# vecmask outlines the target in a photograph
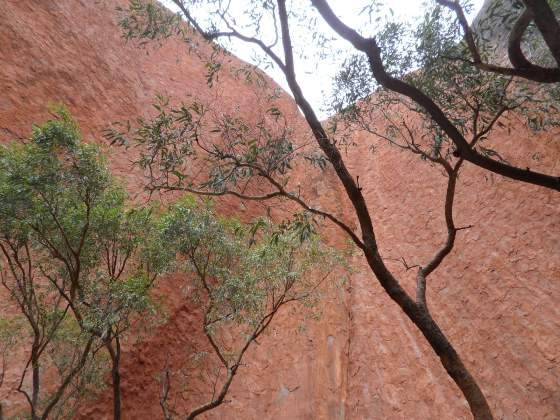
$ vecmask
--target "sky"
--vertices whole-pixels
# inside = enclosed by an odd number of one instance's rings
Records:
[[[295,45],[300,40],[300,47],[307,52],[308,58],[296,57],[296,77],[306,97],[316,111],[319,117],[323,119],[328,117],[328,102],[332,92],[332,79],[339,70],[344,58],[350,53],[354,52],[347,42],[339,39],[331,43],[332,51],[327,57],[317,58],[318,53],[310,40],[305,38],[306,28],[298,28],[298,24],[293,26],[292,36]],[[370,27],[373,31],[375,27],[367,13],[362,13],[363,7],[376,2],[369,0],[331,0],[329,3],[337,15],[348,25],[361,30],[363,35],[374,35],[367,32]],[[381,10],[381,15],[391,17],[400,21],[412,21],[422,13],[422,0],[394,0],[383,2],[385,6]],[[255,49],[243,42],[234,42],[226,46],[233,54],[245,61],[255,63]],[[289,93],[283,73],[276,67],[262,69]],[[239,7],[238,15],[242,15],[249,0],[232,0],[233,7]],[[484,0],[471,0],[473,11],[469,17],[471,20],[481,7]],[[270,39],[275,31],[263,25],[260,35],[266,39]],[[334,35],[327,26],[318,18],[318,27],[322,32]],[[172,10],[177,11],[176,6],[169,0],[159,0]],[[202,9],[196,12],[200,20],[204,20],[205,11]],[[297,0],[301,5],[305,5],[306,0]],[[243,25],[241,18],[237,23]]]

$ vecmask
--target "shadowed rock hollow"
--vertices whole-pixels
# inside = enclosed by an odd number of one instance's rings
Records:
[[[544,189],[512,182],[466,164],[457,188],[456,224],[474,227],[460,232],[454,251],[430,278],[427,295],[432,312],[485,392],[497,419],[560,419],[560,274],[559,195]],[[300,314],[285,310],[273,329],[250,354],[234,385],[227,403],[204,418],[231,419],[470,419],[467,405],[420,334],[383,291],[357,252],[350,262],[356,269],[342,288],[330,287],[320,321],[302,321]],[[121,40],[114,10],[119,0],[0,0],[0,140],[25,139],[32,124],[48,119],[47,103],[64,102],[79,122],[86,140],[101,141],[101,131],[111,122],[147,114],[155,94],[164,93],[173,98],[199,97],[238,111],[249,120],[259,112],[260,101],[253,90],[224,70],[217,87],[210,90],[206,84],[204,64],[177,41],[165,42],[161,48],[138,49]],[[373,154],[369,148],[376,140],[358,132],[345,158],[352,174],[358,178],[371,208],[383,256],[420,264],[428,259],[446,237],[442,210],[446,182],[437,169],[428,166],[415,157],[379,142]],[[165,297],[170,319],[142,343],[127,346],[123,361],[123,410],[125,419],[160,418],[158,375],[168,357],[173,368],[180,368],[189,357],[190,348],[201,340],[197,314],[183,301],[172,278],[162,282],[158,292]],[[554,173],[560,173],[560,145],[557,132],[529,139],[529,133],[514,119],[488,139],[496,150],[519,165]],[[328,167],[325,173],[296,172],[293,180],[309,186],[313,205],[336,210],[350,225],[354,222],[334,173]],[[122,149],[106,147],[112,169],[126,184],[133,196],[141,193],[142,175],[130,169],[130,156]],[[17,359],[23,360],[23,350],[16,353],[0,395],[7,409],[14,409],[23,401],[11,390],[17,373]],[[109,390],[80,410],[80,418],[111,418],[111,394]],[[246,207],[234,200],[223,200],[220,209],[247,219],[263,210],[259,205]],[[304,137],[309,135],[291,98],[284,94],[279,102]],[[414,287],[414,274],[397,263],[389,263],[410,292]],[[200,383],[181,405],[191,407],[208,397],[208,390]],[[331,227],[327,231],[335,243],[345,243],[342,233]],[[10,305],[2,294],[0,311],[10,311]],[[243,65],[232,57],[228,67]]]

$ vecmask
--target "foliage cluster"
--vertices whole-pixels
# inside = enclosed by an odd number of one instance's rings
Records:
[[[249,225],[217,215],[210,202],[200,204],[190,196],[167,209],[137,206],[127,201],[127,193],[114,180],[98,147],[81,141],[78,127],[64,107],[57,107],[57,118],[35,127],[29,142],[8,144],[0,149],[0,266],[3,283],[17,314],[0,318],[0,355],[2,363],[0,385],[9,362],[11,349],[21,345],[29,349],[29,357],[22,371],[16,391],[26,398],[31,419],[71,418],[81,400],[100,387],[108,370],[112,375],[115,419],[121,417],[120,369],[122,340],[132,341],[140,329],[159,317],[158,308],[151,295],[156,279],[170,270],[186,274],[187,297],[205,313],[202,330],[228,374],[226,393],[246,351],[267,328],[281,307],[295,301],[311,304],[317,300],[319,283],[313,271],[324,274],[332,269],[335,261],[308,224],[301,222],[276,226],[266,219],[260,219]],[[233,342],[221,343],[222,336],[233,336]],[[223,395],[219,402],[213,398],[209,406],[220,405]]]
[[[167,105],[154,116],[138,119],[138,123],[109,129],[106,134],[112,142],[141,145],[140,166],[146,171],[148,188],[155,190],[181,190],[203,195],[232,195],[244,200],[286,199],[298,204],[309,217],[323,217],[338,225],[363,252],[370,269],[386,292],[422,333],[465,398],[475,419],[492,419],[491,408],[482,390],[432,316],[426,302],[426,280],[452,251],[459,231],[471,226],[457,227],[454,222],[453,209],[457,180],[464,161],[511,179],[560,191],[560,177],[539,172],[522,164],[508,161],[516,154],[494,149],[488,139],[495,130],[506,128],[514,119],[522,119],[533,133],[559,126],[560,36],[557,1],[535,0],[495,0],[473,26],[465,17],[471,6],[467,0],[436,0],[425,3],[423,15],[414,23],[399,21],[392,13],[385,15],[382,1],[366,2],[361,14],[369,17],[369,23],[354,29],[337,16],[327,0],[312,0],[308,3],[287,0],[247,1],[242,5],[216,0],[171,0],[178,10],[173,24],[189,29],[178,38],[189,43],[203,38],[217,51],[216,43],[227,46],[241,41],[259,54],[254,63],[261,68],[271,65],[284,74],[288,86],[314,138],[315,148],[297,138],[277,106],[263,107],[258,124],[246,122],[238,115],[227,115],[228,125],[221,122],[226,112],[207,110],[202,118],[180,118],[202,107],[196,102],[176,107]],[[447,233],[443,243],[426,263],[409,266],[402,257],[406,270],[418,266],[416,297],[408,293],[380,255],[373,218],[358,178],[346,167],[344,149],[352,146],[355,130],[363,130],[438,167],[447,178],[443,211]],[[337,54],[332,34],[352,46],[334,83],[334,94],[328,106],[336,115],[323,124],[305,95],[305,86],[300,85],[296,68],[309,57],[309,44],[317,48],[318,67]],[[317,199],[290,181],[293,168],[299,161],[333,171],[340,181],[360,226],[357,231],[338,217],[335,206],[326,209],[312,203]],[[120,10],[120,22],[126,40],[161,41],[173,34],[166,13],[153,13],[153,0],[136,0]],[[205,65],[212,70],[211,82],[224,67],[221,54],[211,54]],[[274,133],[274,153],[270,153],[264,135],[256,135],[264,126],[267,133]],[[203,161],[208,171],[195,171],[196,163]],[[269,22],[270,32],[261,31],[263,22]],[[507,39],[506,53],[499,38]],[[274,118],[269,117],[270,109],[275,109]],[[162,118],[167,122],[160,131]],[[251,10],[243,15],[243,6]]]

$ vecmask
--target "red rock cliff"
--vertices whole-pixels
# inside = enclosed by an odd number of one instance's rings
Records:
[[[559,194],[503,179],[468,165],[460,179],[455,213],[458,225],[474,224],[474,228],[461,232],[454,251],[430,279],[428,298],[432,311],[485,392],[498,419],[560,419],[560,269]],[[320,321],[306,321],[303,331],[296,313],[285,312],[270,336],[254,349],[235,383],[227,404],[212,412],[207,418],[247,419],[468,419],[467,405],[420,334],[387,296],[356,254],[352,262],[356,270],[343,289],[331,288]],[[0,137],[3,141],[27,136],[31,124],[47,119],[46,104],[58,101],[65,102],[81,124],[85,139],[99,139],[108,122],[145,115],[156,92],[175,97],[210,97],[228,107],[238,107],[249,119],[260,105],[251,90],[224,72],[217,89],[207,89],[203,64],[173,40],[156,49],[139,50],[123,42],[116,24],[114,0],[0,0]],[[420,263],[426,260],[444,240],[443,210],[444,177],[414,157],[380,144],[373,155],[368,149],[374,139],[356,135],[356,145],[346,157],[350,171],[358,177],[371,207],[384,256]],[[188,357],[189,348],[197,339],[197,318],[168,283],[163,285],[171,312],[168,322],[142,344],[127,347],[123,370],[123,410],[127,419],[160,418],[158,375],[168,354],[175,369]],[[560,174],[560,142],[551,133],[526,141],[529,136],[518,123],[510,135],[506,129],[490,139],[503,154],[524,165]],[[338,210],[351,224],[337,180],[328,170],[326,174],[298,173],[294,178],[310,182],[315,204]],[[130,159],[121,149],[108,149],[112,167],[134,194],[140,190],[140,175],[130,170]],[[81,410],[82,418],[111,418],[110,394]],[[396,263],[390,267],[403,278],[407,289],[413,290],[413,277]],[[223,204],[227,213],[258,212],[258,208],[245,210],[233,200]],[[300,118],[288,95],[281,97],[282,108],[296,119]],[[15,395],[2,388],[0,395],[13,405],[17,403]],[[188,398],[185,406],[202,397],[202,390]],[[234,57],[229,65],[241,65]],[[2,300],[0,310],[9,308]],[[343,238],[334,228],[330,232]]]

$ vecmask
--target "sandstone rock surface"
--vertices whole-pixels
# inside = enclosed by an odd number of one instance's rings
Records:
[[[459,182],[455,214],[458,224],[475,226],[460,233],[455,250],[429,279],[428,302],[434,314],[487,395],[497,419],[560,419],[560,195],[543,189],[510,181],[466,165]],[[330,287],[320,321],[303,321],[296,311],[285,311],[270,334],[252,351],[229,396],[229,402],[204,418],[224,419],[470,419],[466,404],[419,332],[389,299],[356,252],[351,260],[354,271],[343,287]],[[259,110],[254,92],[224,71],[217,88],[207,89],[204,65],[176,41],[165,42],[161,48],[140,50],[123,42],[116,24],[115,0],[0,0],[0,140],[25,139],[32,124],[48,119],[47,103],[65,102],[79,122],[86,140],[101,141],[101,131],[110,122],[145,115],[156,92],[180,99],[190,95],[211,99],[230,108],[236,107],[249,118]],[[442,203],[445,184],[440,172],[417,159],[379,142],[373,154],[369,151],[375,140],[357,132],[355,144],[345,156],[352,174],[358,177],[371,207],[383,256],[404,259],[412,264],[423,264],[445,239]],[[190,348],[200,342],[197,314],[183,301],[172,278],[162,284],[158,292],[166,297],[170,319],[141,344],[127,346],[123,362],[123,407],[125,419],[160,419],[158,376],[168,358],[176,370],[189,358]],[[520,165],[560,174],[560,145],[557,132],[533,137],[514,119],[510,125],[489,139],[497,150]],[[296,172],[294,181],[309,184],[312,204],[334,210],[351,225],[354,219],[338,182],[329,168],[323,173]],[[112,169],[125,183],[133,195],[141,193],[142,175],[130,169],[130,157],[121,149],[107,147]],[[109,391],[81,409],[78,418],[111,419],[111,395]],[[310,135],[289,96],[283,94],[280,106],[293,118],[301,136]],[[222,203],[223,212],[249,217],[263,210],[257,206],[245,208],[233,199]],[[22,401],[8,388],[16,372],[11,369],[0,395],[13,409]],[[414,288],[414,274],[397,263],[388,263],[410,291]],[[181,403],[185,409],[201,402],[209,394],[202,384]],[[327,230],[341,245],[346,239],[332,226]],[[9,305],[1,294],[0,310],[9,310]],[[243,65],[232,56],[230,67]]]

